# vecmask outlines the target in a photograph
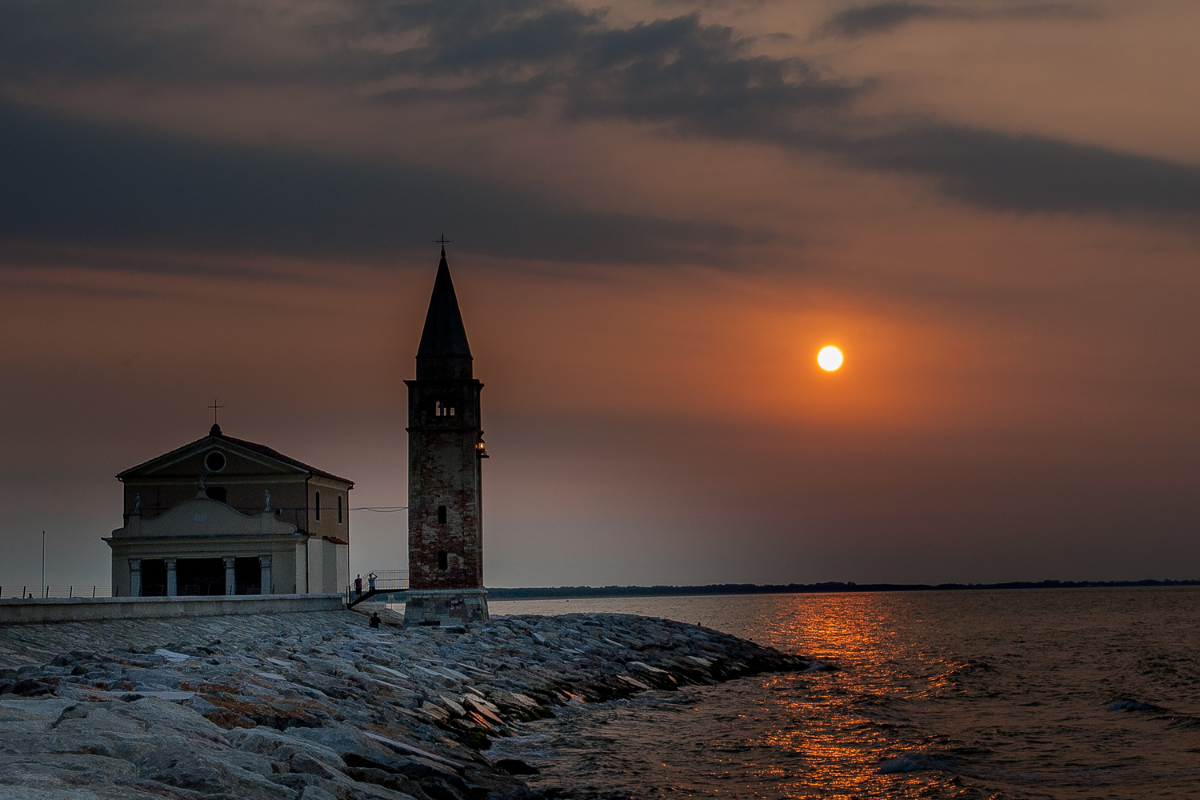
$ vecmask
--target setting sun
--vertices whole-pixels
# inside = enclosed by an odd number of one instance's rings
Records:
[[[843,355],[839,348],[832,346],[826,346],[820,350],[817,356],[817,360],[820,367],[826,371],[835,371],[841,367],[843,362]]]

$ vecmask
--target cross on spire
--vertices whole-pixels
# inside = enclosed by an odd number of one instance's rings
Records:
[[[444,259],[445,255],[445,244],[454,242],[446,238],[443,231],[439,239],[434,241],[434,243],[439,243],[441,246],[441,254]]]
[[[214,425],[218,425],[218,420],[217,418],[219,409],[223,409],[225,406],[222,404],[218,404],[217,398],[214,398],[213,404],[207,407],[214,411]]]

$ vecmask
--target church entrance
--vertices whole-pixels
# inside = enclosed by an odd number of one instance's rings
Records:
[[[208,558],[206,559],[179,559],[176,565],[178,594],[182,596],[192,596],[225,595],[225,572],[223,560],[219,558]]]
[[[258,557],[235,558],[235,592],[239,595],[256,595],[261,594],[261,566]]]
[[[165,559],[142,559],[141,564],[141,597],[167,596],[167,573]]]

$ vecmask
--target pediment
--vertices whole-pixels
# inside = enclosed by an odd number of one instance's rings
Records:
[[[268,477],[290,475],[317,475],[346,484],[347,489],[352,488],[353,482],[301,462],[264,445],[223,435],[216,425],[208,436],[119,473],[117,477],[121,480],[195,479],[201,475],[216,479],[228,476],[245,476]]]

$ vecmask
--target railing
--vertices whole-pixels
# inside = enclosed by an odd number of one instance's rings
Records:
[[[357,590],[353,581],[347,591],[347,602],[350,607],[380,594],[407,590],[409,586],[408,570],[375,570],[363,576],[361,593]]]
[[[88,598],[107,597],[111,596],[111,588],[107,586],[94,585],[89,587],[73,585],[65,586],[47,586],[41,587],[35,586],[21,586],[18,593],[18,587],[12,586],[0,586],[0,599]]]

